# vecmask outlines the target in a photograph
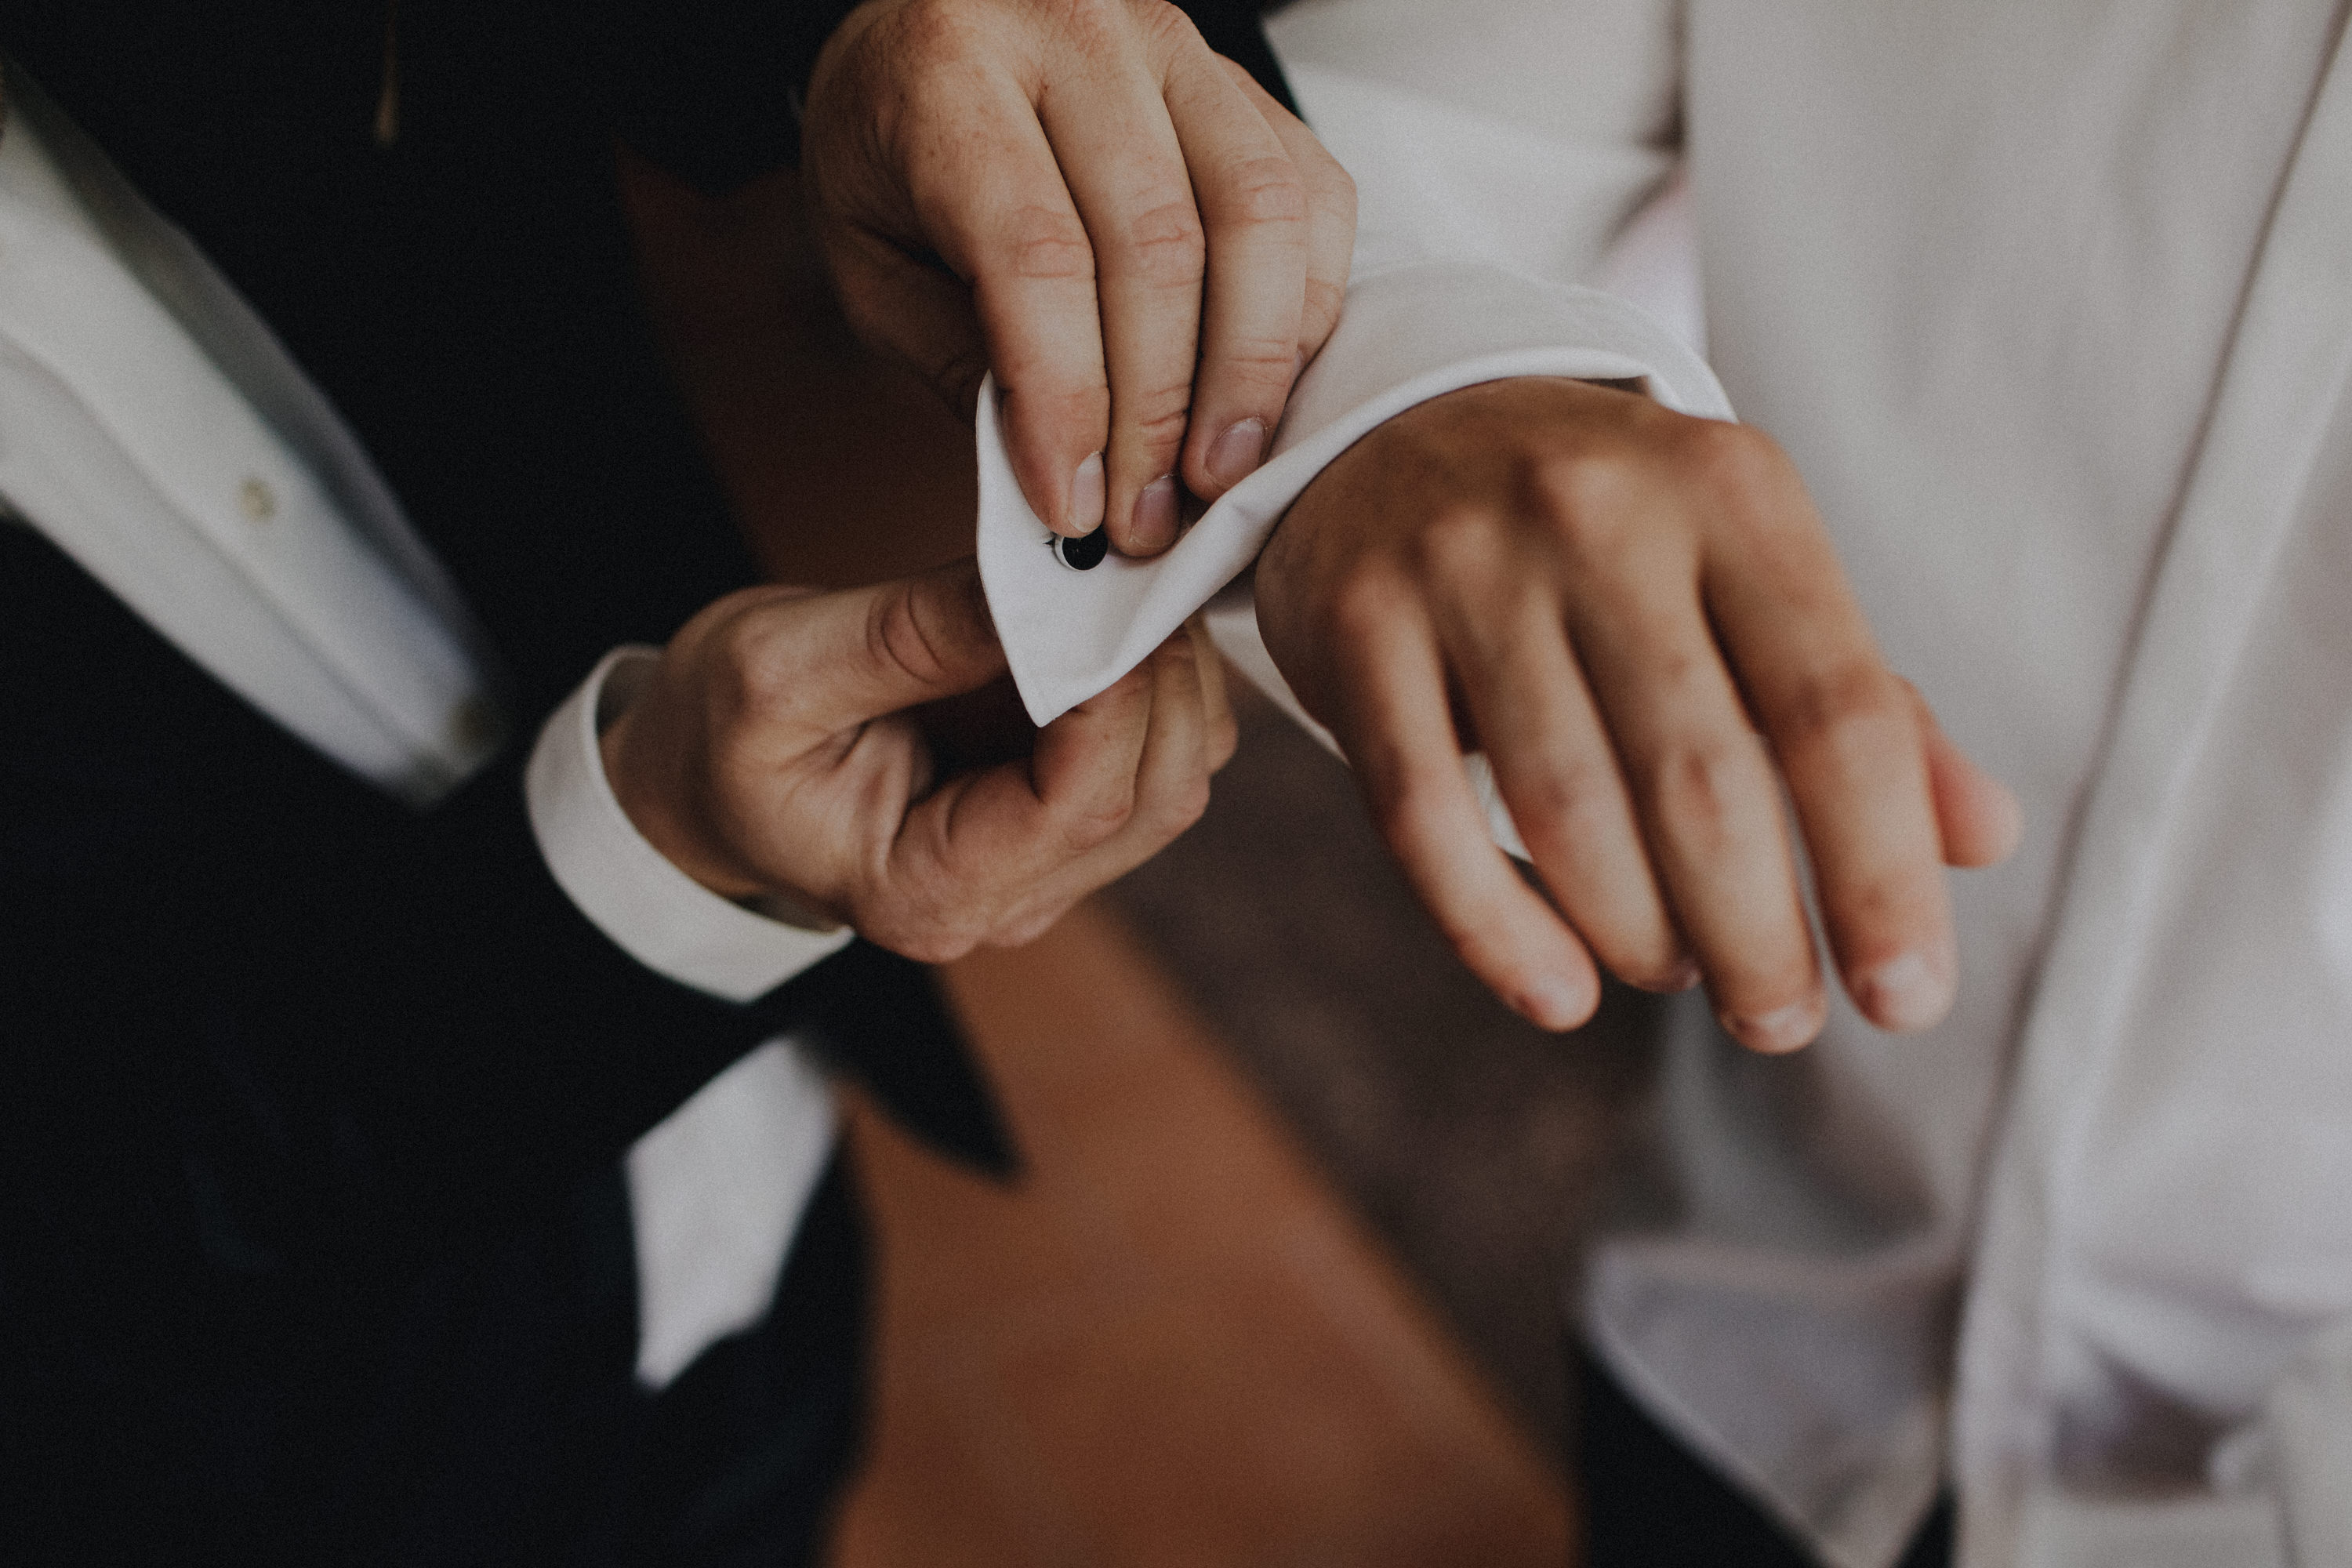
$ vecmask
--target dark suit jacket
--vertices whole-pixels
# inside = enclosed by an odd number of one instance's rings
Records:
[[[163,1558],[208,1542],[225,1555],[299,1557],[392,1512],[432,1464],[452,1385],[485,1371],[450,1363],[478,1276],[643,1131],[749,1047],[789,1026],[821,1032],[982,1156],[994,1134],[919,971],[861,945],[748,1007],[713,1001],[637,967],[576,912],[543,870],[524,817],[518,769],[541,716],[616,642],[656,640],[752,573],[646,334],[614,187],[613,143],[625,139],[706,186],[722,186],[796,155],[792,91],[845,3],[719,0],[401,0],[401,134],[388,149],[371,136],[384,58],[384,0],[0,0],[0,43],[214,259],[348,416],[499,645],[520,739],[509,756],[430,814],[415,815],[346,776],[212,682],[34,533],[0,524],[0,1473],[1,1537],[37,1519]],[[1244,7],[1211,26],[1270,67]]]

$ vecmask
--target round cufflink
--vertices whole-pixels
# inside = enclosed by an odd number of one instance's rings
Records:
[[[1076,539],[1055,537],[1052,544],[1054,553],[1066,567],[1081,572],[1092,570],[1105,559],[1108,547],[1107,529],[1097,527],[1094,531]]]

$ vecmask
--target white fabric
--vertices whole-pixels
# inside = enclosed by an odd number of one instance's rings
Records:
[[[79,150],[71,129],[43,114],[41,100],[12,76],[0,151],[0,495],[165,636],[257,708],[369,781],[422,805],[455,786],[496,749],[500,726],[477,653],[478,640],[375,476],[321,397],[287,364],[278,381],[307,400],[306,447],[347,452],[333,489],[210,358],[198,338],[253,333],[255,361],[284,355],[186,243],[107,178],[110,172],[90,155],[73,158],[71,182],[44,141]],[[134,253],[150,275],[171,274],[170,298],[203,326],[194,331],[126,262]],[[136,237],[126,248],[99,226],[99,210]]]
[[[666,1387],[716,1340],[754,1325],[765,1316],[807,1203],[836,1141],[831,1089],[806,1055],[785,1040],[765,1043],[723,1072],[631,1148],[625,1164],[636,1252],[640,1331],[635,1377],[649,1388]]]
[[[0,140],[0,497],[194,660],[262,711],[358,775],[421,806],[440,797],[486,762],[501,739],[481,637],[352,434],[270,333],[185,238],[151,211],[71,126],[10,69]],[[797,1049],[779,1040],[722,1074],[633,1149],[625,1168],[640,1255],[641,1379],[659,1387],[713,1340],[759,1319],[834,1139],[833,1100],[822,1078]],[[749,1001],[841,947],[851,932],[812,932],[758,915],[701,888],[657,855],[620,810],[603,772],[595,731],[651,650],[620,650],[603,663],[543,731],[527,776],[531,823],[551,872],[578,906],[628,953],[673,980],[734,1001]]]
[[[2320,1446],[2224,1489],[2205,1473],[2215,1439],[2287,1401],[2307,1352],[2352,1304],[2352,418],[2344,398],[2352,350],[2352,87],[2325,76],[2344,22],[2340,0],[2152,0],[2129,7],[2022,0],[1869,8],[1822,0],[1303,0],[1270,24],[1306,109],[1392,233],[1449,223],[1472,193],[1515,209],[1454,232],[1522,273],[1588,281],[1628,203],[1601,199],[1685,125],[1713,365],[1744,416],[1777,436],[1803,469],[1892,663],[1926,690],[1954,736],[2020,790],[2029,835],[2008,867],[1955,880],[1964,982],[1953,1016],[1924,1039],[1878,1037],[1841,1004],[1819,1045],[1784,1060],[1738,1053],[1695,998],[1670,1007],[1660,1117],[1630,1173],[1620,1226],[1594,1256],[1581,1312],[1595,1344],[1654,1412],[1839,1568],[1885,1568],[1948,1473],[1958,1473],[1964,1563],[2331,1562],[2352,1506],[2338,1452]],[[1493,169],[1548,168],[1496,192]]]

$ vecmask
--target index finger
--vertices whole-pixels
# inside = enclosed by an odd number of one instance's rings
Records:
[[[966,92],[928,95],[956,107],[953,118],[919,109],[908,135],[950,143],[939,156],[910,160],[919,182],[910,195],[917,223],[944,263],[971,284],[987,357],[1003,394],[1008,449],[1024,495],[1048,528],[1066,537],[1083,536],[1102,523],[1105,505],[1105,451],[1110,415],[1110,390],[1098,321],[1094,248],[1028,95],[1019,84],[974,66],[978,79]]]
[[[1469,781],[1444,693],[1444,679],[1433,633],[1409,604],[1360,603],[1342,645],[1342,688],[1348,694],[1340,737],[1385,839],[1425,906],[1468,967],[1515,1009],[1546,1029],[1566,1030],[1584,1024],[1599,1002],[1599,978],[1589,954],[1562,921],[1519,877],[1493,840]]]

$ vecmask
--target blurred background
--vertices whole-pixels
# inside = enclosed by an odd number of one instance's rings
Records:
[[[1244,738],[1202,822],[1169,851],[1023,950],[980,952],[942,974],[1026,1160],[1018,1182],[1002,1186],[933,1156],[851,1095],[850,1133],[880,1238],[876,1423],[867,1463],[837,1523],[837,1564],[1553,1563],[1575,1559],[1575,1510],[1563,1458],[1572,1397],[1562,1302],[1604,1167],[1643,1106],[1642,999],[1616,993],[1580,1035],[1550,1037],[1516,1019],[1462,971],[1386,861],[1344,769],[1235,680]],[[835,311],[791,174],[712,202],[625,155],[621,168],[656,327],[743,524],[776,579],[829,586],[875,581],[970,552],[975,508],[970,431],[907,374],[860,351]]]

